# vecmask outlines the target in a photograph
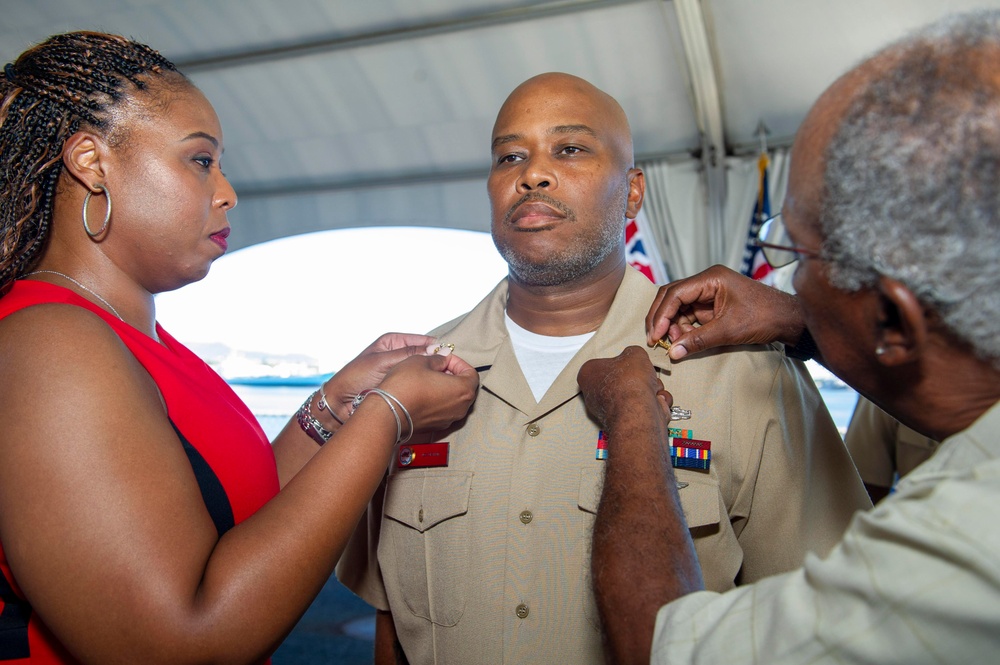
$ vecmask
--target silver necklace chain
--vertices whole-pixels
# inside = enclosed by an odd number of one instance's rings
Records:
[[[69,275],[53,270],[38,270],[24,274],[22,277],[26,277],[39,274],[53,274],[64,278],[95,297],[109,309],[119,320],[124,321],[123,317],[119,313],[110,303],[97,293]]]

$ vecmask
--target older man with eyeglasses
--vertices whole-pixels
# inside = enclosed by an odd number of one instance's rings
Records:
[[[995,663],[1000,652],[1000,368],[1000,271],[1000,10],[948,19],[880,52],[835,82],[809,112],[795,140],[783,217],[789,238],[765,237],[761,244],[776,262],[798,257],[791,296],[718,267],[661,289],[647,318],[650,343],[669,333],[674,360],[722,345],[777,340],[800,345],[803,336],[812,336],[826,366],[905,424],[943,442],[931,458],[909,473],[873,510],[856,514],[841,542],[827,556],[808,556],[802,568],[719,594],[704,589],[664,449],[671,400],[639,347],[629,348],[615,360],[590,361],[578,375],[589,409],[607,427],[609,461],[593,539],[594,584],[611,661],[633,663]]]

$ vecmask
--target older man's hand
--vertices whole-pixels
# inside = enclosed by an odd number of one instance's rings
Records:
[[[714,266],[698,274],[660,287],[646,318],[648,342],[652,345],[667,336],[671,343],[669,354],[672,360],[679,360],[687,355],[720,346],[777,342],[793,345],[798,341],[805,327],[797,297],[752,280],[723,266]]]
[[[659,404],[669,419],[672,397],[664,388],[645,350],[637,346],[629,346],[617,357],[588,360],[579,370],[578,379],[588,410],[597,420],[606,425],[642,401],[659,398]]]

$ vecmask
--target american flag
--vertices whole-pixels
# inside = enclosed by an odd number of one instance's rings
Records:
[[[774,271],[767,261],[761,249],[753,244],[764,221],[771,217],[768,182],[768,173],[769,159],[766,152],[761,152],[758,161],[759,178],[758,185],[758,193],[753,209],[740,272],[756,280],[768,283],[772,280],[769,275]]]

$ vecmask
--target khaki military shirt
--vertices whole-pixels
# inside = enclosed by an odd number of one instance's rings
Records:
[[[905,475],[931,457],[938,446],[938,442],[900,423],[864,397],[860,397],[850,422],[845,438],[845,443],[864,482],[876,486],[891,488],[898,478]]]
[[[536,403],[517,362],[503,322],[508,287],[505,280],[469,314],[435,333],[481,373],[481,390],[467,418],[452,429],[421,440],[449,443],[447,467],[416,468],[395,462],[337,569],[342,582],[375,607],[392,611],[398,637],[411,663],[602,663],[598,620],[589,578],[590,543],[605,463],[597,454],[599,427],[586,413],[575,376],[586,359],[615,356],[627,345],[645,346],[644,318],[656,288],[630,268],[603,325],[557,378],[540,403]],[[833,422],[805,368],[776,349],[762,346],[705,354],[672,365],[662,348],[648,351],[676,405],[692,411],[691,420],[676,422],[695,438],[712,442],[709,470],[678,469],[679,493],[708,589],[720,591],[800,566],[808,550],[823,554],[838,541],[854,511],[871,505]]]

